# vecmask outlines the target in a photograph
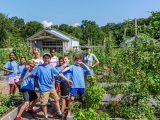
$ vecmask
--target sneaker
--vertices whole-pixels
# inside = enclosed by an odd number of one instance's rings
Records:
[[[63,113],[63,120],[67,120],[68,110],[65,110]]]
[[[58,112],[57,111],[56,115],[58,118],[62,118],[63,116],[63,114]]]
[[[14,120],[22,120],[22,117],[17,116]]]
[[[49,120],[48,117],[48,115],[44,117],[44,120]]]
[[[49,120],[46,116],[44,119],[45,120]]]
[[[68,110],[65,110],[64,113],[65,116],[69,115],[68,114]]]

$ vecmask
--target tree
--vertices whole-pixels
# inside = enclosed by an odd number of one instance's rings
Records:
[[[68,34],[73,36],[74,37],[75,37],[80,40],[80,44],[82,45],[83,44],[82,35],[83,37],[82,31],[80,26],[73,26],[65,24],[62,24],[58,26],[52,26],[52,27],[64,32]]]
[[[19,28],[17,29],[22,29],[25,25],[24,19],[20,18],[19,18],[16,16],[12,17],[9,19],[14,23],[15,27]]]
[[[36,21],[31,21],[27,23],[26,24],[24,28],[23,35],[24,38],[27,38],[42,30],[44,29],[43,25],[40,23]]]
[[[1,13],[0,14],[0,47],[3,47],[3,43],[7,38],[8,40],[8,34],[13,31],[14,31],[14,26],[10,20],[9,21],[8,17]]]
[[[147,31],[148,33],[151,37],[156,39],[160,39],[160,12],[156,12],[158,11],[154,12],[151,12],[151,16],[147,19],[149,19],[149,26],[147,27]]]
[[[83,20],[82,23],[81,27],[83,35],[82,38],[83,39],[85,44],[87,44],[88,40],[92,41],[92,46],[93,44],[96,45],[101,44],[104,39],[105,36],[100,36],[100,34],[103,35],[104,35],[104,34],[96,23],[95,21]]]
[[[115,41],[116,45],[118,45],[123,41],[124,29],[124,23],[116,23],[118,24],[112,23],[108,23],[108,24],[100,28],[102,29],[102,30],[106,35],[107,36],[109,37],[110,33],[112,33],[113,38]]]

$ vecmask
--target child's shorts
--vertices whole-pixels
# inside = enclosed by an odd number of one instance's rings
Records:
[[[88,76],[93,76],[94,74],[94,72],[92,68],[91,67],[90,71],[86,71],[85,75]]]
[[[20,90],[23,94],[24,101],[28,101],[32,102],[34,100],[38,98],[38,97],[35,91],[34,90],[30,90],[22,89]]]
[[[36,75],[34,78],[34,89],[37,88],[38,88],[38,77]]]
[[[61,92],[60,84],[61,83],[57,82],[55,83],[55,87],[57,91],[57,93]]]
[[[18,77],[16,76],[14,77],[9,77],[8,80],[9,84],[14,84],[19,81]]]
[[[66,99],[69,98],[70,88],[70,87],[67,82],[68,81],[62,81],[60,84],[61,93],[61,97]]]
[[[40,95],[40,99],[41,105],[47,105],[49,98],[52,102],[53,101],[59,100],[59,98],[55,89],[51,89],[51,90],[45,92],[41,92]]]
[[[74,96],[74,98],[77,94],[81,96],[84,94],[84,88],[70,88],[70,92],[71,96]]]

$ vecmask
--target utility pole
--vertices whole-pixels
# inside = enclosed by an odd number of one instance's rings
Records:
[[[88,37],[88,46],[90,46],[90,41]]]
[[[106,44],[106,38],[105,36],[103,43],[103,46],[105,50]]]
[[[124,39],[123,37],[124,41],[126,38],[127,28],[124,28],[124,37],[123,35]]]
[[[90,47],[91,46],[93,46],[92,39],[91,37]]]
[[[138,30],[137,19],[135,19],[135,35],[137,38],[138,34]]]

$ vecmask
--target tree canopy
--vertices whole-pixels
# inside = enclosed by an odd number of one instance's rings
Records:
[[[133,37],[135,34],[135,20],[133,19],[129,19],[119,23],[107,23],[107,24],[103,26],[99,26],[95,21],[87,20],[82,20],[80,25],[78,26],[74,26],[66,24],[54,25],[51,26],[51,29],[54,28],[71,36],[79,39],[81,45],[87,45],[89,40],[91,45],[103,45],[104,39],[108,38],[112,33],[112,39],[116,41],[114,42],[118,45],[125,40],[124,37]],[[42,23],[36,21],[32,21],[26,22],[23,18],[19,18],[16,16],[14,16],[10,18],[4,14],[0,12],[0,47],[4,47],[4,43],[11,43],[7,41],[13,40],[12,41],[13,44],[16,40],[16,39],[20,39],[25,41],[27,38],[40,31],[44,29],[44,27]],[[156,39],[160,39],[160,12],[156,11],[150,13],[152,14],[147,18],[138,18],[137,21],[137,25],[138,33],[142,33],[146,34],[152,38]]]

